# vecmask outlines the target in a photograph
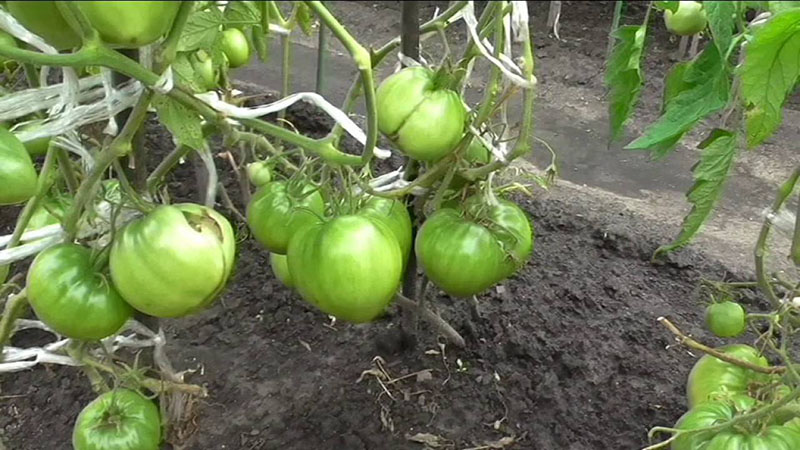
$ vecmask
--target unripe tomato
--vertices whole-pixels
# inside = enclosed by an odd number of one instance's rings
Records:
[[[249,63],[251,54],[248,42],[246,37],[242,31],[236,28],[230,28],[223,31],[222,42],[223,53],[227,56],[229,63],[229,67],[234,68],[240,67]]]
[[[137,48],[154,42],[167,33],[170,29],[178,11],[181,2],[167,1],[82,1],[77,3],[79,7],[93,26],[100,34],[103,41],[116,47],[129,48]]]
[[[392,231],[380,220],[361,215],[348,215],[335,218],[327,222],[320,221],[304,227],[291,238],[287,254],[289,270],[296,288],[303,298],[324,312],[343,320],[358,323],[368,322],[380,315],[393,299],[399,285],[402,271],[402,256],[400,247]]]
[[[377,89],[376,96],[379,130],[393,141],[407,156],[424,161],[435,161],[445,156],[452,151],[464,134],[467,110],[459,94],[452,90],[441,88],[437,85],[434,72],[424,67],[408,67],[384,80]]]
[[[232,228],[227,219],[212,209],[201,205],[189,204],[161,205],[144,217],[130,223],[118,232],[111,249],[109,263],[112,280],[123,298],[136,309],[150,315],[164,318],[179,317],[196,312],[208,306],[223,289],[232,271],[235,251],[235,241]]]
[[[17,19],[25,28],[44,39],[47,43],[59,50],[66,50],[79,46],[81,42],[79,35],[70,27],[64,19],[54,1],[11,1],[6,3],[9,13]]]
[[[99,396],[80,412],[73,429],[72,442],[73,450],[159,450],[161,441],[161,418],[157,406],[139,393],[126,389],[117,389]]]
[[[705,11],[701,2],[691,1],[680,1],[677,9],[674,13],[670,10],[664,10],[664,16],[665,24],[668,30],[675,34],[683,36],[688,36],[696,34],[702,31],[706,27],[707,21],[707,17]]]
[[[721,360],[711,355],[704,355],[693,367],[688,378],[686,389],[689,408],[691,408],[711,400],[710,395],[719,392],[728,392],[734,394],[747,394],[749,385],[755,381],[763,381],[769,377]],[[767,360],[755,348],[741,344],[734,344],[717,349],[738,359],[763,367],[769,367]]]
[[[498,206],[483,205],[478,197],[472,197],[466,201],[463,209],[442,208],[430,216],[419,230],[415,244],[417,260],[431,281],[450,295],[458,297],[468,297],[479,293],[511,275],[528,260],[533,248],[533,230],[524,212],[512,202],[500,199]]]
[[[24,146],[14,134],[4,128],[0,127],[0,205],[7,205],[20,203],[28,200],[36,192],[37,174],[30,157]]]
[[[710,331],[719,337],[726,338],[737,337],[746,331],[746,313],[743,307],[739,303],[728,301],[725,302],[715,303],[708,306],[706,310],[705,320]]]
[[[246,169],[249,181],[253,185],[257,187],[263,186],[271,181],[272,177],[270,167],[266,161],[257,161],[247,165]]]
[[[204,50],[199,50],[189,55],[189,60],[198,78],[202,83],[204,89],[209,90],[215,89],[218,85],[218,74],[214,67],[212,59]]]
[[[276,181],[262,186],[252,197],[247,208],[247,220],[251,231],[258,242],[271,252],[281,254],[286,254],[290,239],[294,233],[304,225],[316,222],[324,211],[324,204],[321,196],[314,186],[307,184]]]
[[[122,298],[104,274],[94,267],[91,250],[76,244],[65,243],[54,246],[39,253],[32,263],[27,276],[27,292],[31,306],[39,319],[60,334],[73,339],[90,340],[99,340],[116,333],[132,315],[133,310]]]
[[[291,288],[295,286],[288,266],[287,256],[274,253],[270,253],[270,263],[273,273],[285,286]]]
[[[479,166],[487,164],[491,161],[491,154],[482,141],[477,138],[473,138],[463,155],[464,160],[471,165]],[[450,185],[450,189],[460,189],[466,185],[469,181],[456,173]]]
[[[365,215],[375,218],[384,222],[392,231],[400,246],[403,258],[403,267],[405,267],[412,245],[412,226],[411,219],[406,206],[402,201],[395,200],[379,197],[372,197],[365,202],[359,213]]]

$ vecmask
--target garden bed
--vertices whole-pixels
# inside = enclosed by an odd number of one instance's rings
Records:
[[[420,342],[415,349],[404,348],[397,332],[400,321],[396,310],[375,323],[357,326],[331,322],[282,285],[271,274],[267,253],[246,235],[246,227],[240,223],[236,273],[221,297],[209,311],[183,319],[163,321],[169,341],[169,354],[178,369],[198,369],[188,380],[207,386],[211,395],[199,403],[177,449],[416,449],[425,447],[408,439],[416,435],[442,448],[470,448],[493,443],[519,441],[507,448],[560,449],[640,448],[645,444],[647,430],[654,425],[671,425],[685,409],[684,382],[695,358],[679,347],[666,348],[675,341],[655,320],[662,315],[672,316],[685,330],[716,344],[701,327],[701,301],[696,290],[699,278],[729,275],[721,265],[686,250],[660,266],[649,263],[652,250],[671,236],[625,212],[539,194],[534,199],[517,198],[532,219],[536,229],[534,257],[514,278],[479,298],[481,318],[472,317],[468,302],[439,295],[432,302],[468,341],[467,350],[441,344],[423,323]],[[0,377],[0,439],[11,449],[67,449],[74,420],[81,408],[94,397],[88,382],[77,368],[50,366]],[[173,201],[188,200],[195,183],[191,163],[174,171],[169,182]],[[317,117],[301,107],[290,110],[289,119],[307,132],[327,128]],[[154,152],[166,152],[172,145],[170,136],[150,122],[147,144]],[[13,338],[13,345],[28,346],[45,341],[38,331],[23,331]],[[9,233],[15,210],[2,213],[2,233]],[[378,381],[380,366],[394,380]],[[233,180],[226,181],[233,197],[238,198]],[[218,208],[233,220],[231,212]]]

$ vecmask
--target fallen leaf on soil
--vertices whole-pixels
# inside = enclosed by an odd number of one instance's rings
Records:
[[[412,436],[406,435],[406,439],[410,441],[423,444],[431,448],[439,448],[447,445],[448,440],[440,436],[428,433],[418,433]]]

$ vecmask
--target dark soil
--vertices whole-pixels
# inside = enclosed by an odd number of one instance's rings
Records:
[[[701,326],[702,299],[697,292],[698,279],[732,277],[720,264],[686,250],[660,266],[649,263],[652,251],[667,239],[657,227],[625,214],[542,197],[517,199],[535,223],[537,238],[533,259],[514,278],[479,298],[481,319],[472,318],[468,302],[439,295],[431,302],[468,340],[468,350],[448,346],[423,324],[416,349],[403,349],[396,338],[400,320],[397,310],[375,323],[357,326],[340,323],[329,326],[328,318],[311,307],[273,278],[266,253],[241,229],[236,272],[226,291],[210,310],[186,319],[164,321],[170,344],[169,353],[178,369],[200,369],[188,380],[208,387],[211,396],[201,403],[187,440],[170,448],[203,449],[424,449],[407,438],[421,432],[440,439],[438,448],[462,449],[486,445],[507,437],[517,441],[507,448],[553,450],[635,449],[644,446],[649,427],[672,424],[685,411],[684,383],[695,357],[672,345],[674,341],[655,319],[667,314],[688,333],[717,344]],[[11,450],[68,449],[72,424],[80,409],[94,397],[86,378],[75,368],[50,366],[0,377],[0,440]],[[170,190],[174,200],[193,200],[194,178],[191,164],[185,164],[171,175]],[[318,117],[296,107],[288,118],[306,132],[322,130]],[[172,146],[171,139],[151,121],[147,147],[160,154]],[[47,337],[37,332],[20,332],[12,342],[17,346],[45,343]],[[380,384],[375,375],[364,373],[380,364],[397,382]],[[7,208],[0,217],[0,232],[9,233],[16,211]],[[561,28],[587,22],[591,9],[582,17],[565,17]],[[235,183],[227,181],[232,197],[239,198]],[[604,48],[605,39],[593,45]]]

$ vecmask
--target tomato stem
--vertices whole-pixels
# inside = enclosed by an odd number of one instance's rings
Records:
[[[2,350],[5,346],[7,341],[11,338],[14,330],[14,322],[21,316],[25,306],[27,305],[27,297],[26,290],[24,289],[18,293],[10,297],[7,301],[5,305],[2,317],[0,317],[0,362],[3,362]]]

